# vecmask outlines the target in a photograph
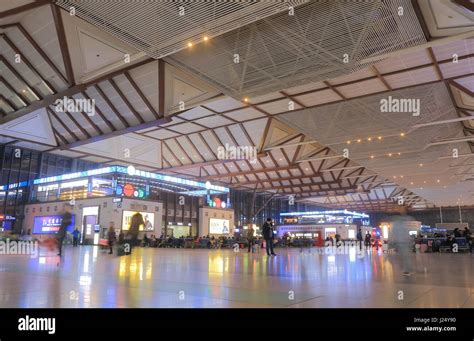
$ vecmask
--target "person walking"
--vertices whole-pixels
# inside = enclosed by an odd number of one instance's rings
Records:
[[[80,234],[80,232],[78,228],[77,228],[73,231],[72,236],[73,234],[73,247],[77,247],[79,242],[81,232]]]
[[[266,246],[266,251],[268,256],[272,255],[276,256],[273,249],[273,239],[274,237],[272,223],[272,219],[268,217],[262,228],[262,233],[265,240]]]
[[[62,256],[62,249],[63,243],[67,233],[67,227],[71,225],[72,224],[72,220],[71,207],[69,204],[65,204],[63,207],[61,224],[56,236],[57,237],[58,249],[58,256]]]
[[[113,254],[113,245],[115,244],[116,238],[116,234],[113,221],[112,223],[111,221],[109,226],[108,233],[108,240],[109,250],[109,254]]]
[[[132,216],[131,221],[130,228],[128,234],[129,234],[131,238],[130,242],[132,247],[138,245],[138,233],[139,235],[140,226],[144,226],[145,224],[143,217],[139,212],[137,212]]]
[[[390,236],[391,237],[389,242],[394,246],[401,259],[402,272],[403,276],[410,276],[412,272],[412,265],[414,260],[412,256],[413,254],[413,246],[414,242],[412,237],[410,236],[409,232],[411,228],[410,223],[415,220],[409,216],[406,215],[402,216],[392,216],[392,230]]]
[[[247,231],[247,235],[248,247],[248,252],[250,253],[254,243],[254,239],[255,231],[252,226],[253,225],[249,225],[249,227]]]

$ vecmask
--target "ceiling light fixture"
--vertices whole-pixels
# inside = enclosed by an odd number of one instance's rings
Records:
[[[186,45],[188,45],[188,47],[192,47],[194,45],[190,42]]]

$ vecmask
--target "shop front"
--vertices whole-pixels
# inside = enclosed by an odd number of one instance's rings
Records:
[[[89,245],[95,245],[99,244],[100,231],[108,228],[112,222],[118,236],[121,230],[125,233],[130,229],[130,222],[133,215],[138,213],[143,217],[144,224],[139,227],[139,239],[141,239],[145,233],[159,235],[162,228],[162,203],[160,202],[123,198],[120,202],[116,202],[115,198],[109,197],[104,198],[86,199],[76,200],[74,205],[71,210],[73,217],[73,222],[68,228],[68,232],[72,233],[73,229],[78,229],[81,233],[80,244]],[[69,202],[50,202],[38,204],[28,204],[25,208],[25,214],[24,227],[32,227],[32,233],[36,238],[41,239],[57,232],[61,223],[63,205]]]

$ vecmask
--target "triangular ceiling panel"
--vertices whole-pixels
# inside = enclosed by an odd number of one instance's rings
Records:
[[[124,59],[124,56],[127,52],[118,48],[107,42],[105,42],[97,38],[82,30],[78,29],[78,35],[82,54],[81,54],[86,73],[94,72],[106,66]]]
[[[75,148],[73,149],[96,156],[102,156],[105,158],[111,158],[115,160],[120,160],[128,163],[140,165],[148,165],[155,168],[161,168],[161,151],[160,142],[135,134],[129,134],[115,137]]]
[[[166,115],[179,111],[186,110],[198,105],[203,104],[219,95],[219,91],[215,89],[199,79],[184,72],[166,63],[165,68],[165,111]]]
[[[27,140],[29,141],[42,143],[54,146],[57,145],[51,125],[51,124],[45,109],[44,108],[35,111],[29,114],[8,122],[0,126],[0,135],[4,135],[9,137]]]

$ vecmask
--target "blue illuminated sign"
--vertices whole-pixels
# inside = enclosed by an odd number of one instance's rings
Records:
[[[280,216],[290,216],[311,215],[322,215],[339,214],[350,215],[356,217],[362,217],[367,218],[370,216],[364,213],[353,212],[346,210],[331,210],[329,211],[322,211],[302,212],[290,212],[280,213]]]
[[[35,185],[74,179],[117,172],[129,175],[129,171],[128,167],[120,166],[110,166],[97,169],[66,174],[37,179],[33,180],[32,184]],[[179,178],[171,176],[135,169],[134,176],[157,180],[206,189],[206,184],[202,182]],[[28,181],[22,181],[24,182],[13,184],[0,186],[0,190],[4,190],[27,186],[31,183]],[[227,193],[230,192],[228,188],[221,186],[211,185],[210,190]],[[144,191],[148,193],[148,190]]]

